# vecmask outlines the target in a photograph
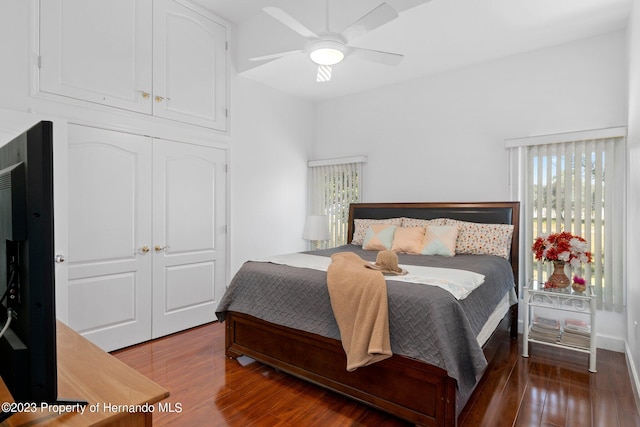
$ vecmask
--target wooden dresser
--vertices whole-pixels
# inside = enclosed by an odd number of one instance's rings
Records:
[[[168,391],[90,342],[58,320],[57,327],[58,378],[58,399],[84,400],[88,402],[83,414],[76,411],[64,414],[57,413],[53,407],[39,410],[33,413],[19,413],[13,415],[3,423],[1,427],[26,426],[89,426],[93,425],[127,427],[132,426],[152,426],[152,413],[159,410],[157,403],[169,396]],[[0,380],[0,402],[13,402],[4,384]],[[144,409],[136,412],[135,407]]]

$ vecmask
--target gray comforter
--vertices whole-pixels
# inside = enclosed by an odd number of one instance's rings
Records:
[[[458,255],[450,257],[399,254],[400,264],[463,269],[485,275],[485,282],[462,301],[458,301],[447,291],[433,286],[391,281],[387,281],[391,343],[393,353],[421,360],[446,370],[449,376],[457,380],[459,393],[463,397],[468,397],[487,364],[486,360],[476,337],[497,304],[514,287],[514,279],[510,264],[503,258],[487,255]],[[339,330],[332,312],[326,281],[326,272],[261,262],[246,262],[236,274],[216,311],[219,320],[224,322],[226,310],[245,313],[272,323],[340,340]],[[310,252],[316,255],[330,256],[334,252],[351,251],[369,261],[375,261],[376,251],[365,251],[354,245],[346,245],[333,249]]]

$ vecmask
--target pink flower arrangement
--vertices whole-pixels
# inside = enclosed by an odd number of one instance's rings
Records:
[[[532,247],[536,260],[551,261],[555,263],[561,262],[564,263],[569,263],[571,267],[579,267],[583,263],[590,263],[592,260],[592,254],[588,250],[588,245],[585,239],[567,232],[561,232],[539,237],[535,241]]]
[[[585,285],[586,283],[585,279],[576,275],[574,275],[573,280],[573,282],[579,285]]]

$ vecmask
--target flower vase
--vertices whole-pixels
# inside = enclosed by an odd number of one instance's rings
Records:
[[[577,283],[574,282],[572,285],[572,289],[577,292],[585,292],[587,287],[585,284]]]
[[[565,264],[564,262],[554,262],[554,269],[553,273],[549,276],[548,281],[553,285],[558,288],[564,288],[568,287],[571,283],[571,279],[566,275],[564,270]]]

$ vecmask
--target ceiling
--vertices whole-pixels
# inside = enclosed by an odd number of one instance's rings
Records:
[[[353,41],[354,46],[403,54],[405,59],[397,66],[389,66],[347,56],[343,62],[334,66],[332,81],[316,83],[317,66],[305,54],[301,53],[270,61],[254,62],[248,58],[302,48],[306,42],[304,38],[262,11],[265,6],[277,6],[315,32],[323,32],[326,28],[326,0],[193,0],[234,24],[232,51],[235,69],[243,76],[293,95],[314,100],[321,100],[359,92],[502,57],[547,47],[624,29],[633,0],[386,0],[398,13],[400,17]],[[380,4],[383,0],[329,0],[329,29],[340,31]]]

